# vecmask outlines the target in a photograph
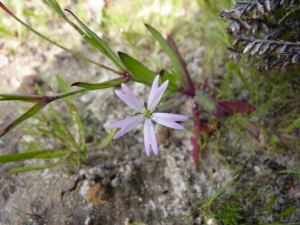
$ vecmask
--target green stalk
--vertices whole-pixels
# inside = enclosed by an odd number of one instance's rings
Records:
[[[0,7],[7,13],[24,26],[31,31],[40,37],[44,39],[54,45],[76,56],[86,61],[91,63],[108,70],[120,75],[122,75],[122,72],[120,72],[104,65],[98,63],[90,59],[89,59],[82,55],[66,48],[63,46],[55,42],[41,34],[32,28],[17,17],[3,5],[4,4],[0,2]]]

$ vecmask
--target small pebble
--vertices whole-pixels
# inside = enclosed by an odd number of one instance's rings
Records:
[[[254,168],[254,170],[256,173],[260,173],[261,170],[259,166],[255,165]]]

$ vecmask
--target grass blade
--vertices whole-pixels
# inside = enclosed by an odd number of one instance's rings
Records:
[[[64,17],[64,14],[60,6],[57,2],[56,0],[49,0],[47,1],[49,5],[59,16]]]
[[[88,42],[91,44],[102,52],[109,58],[111,59],[118,69],[124,72],[128,70],[127,69],[126,67],[113,51],[104,43],[102,39],[101,39],[92,31],[84,24],[69,10],[65,9],[68,13],[69,12],[80,25],[82,28],[86,33],[90,39],[85,39],[90,41]]]
[[[66,150],[64,151],[59,151],[52,153],[50,153],[40,154],[35,157],[37,159],[51,159],[55,158],[66,157],[67,155],[67,153],[68,155],[70,151]]]
[[[43,39],[60,48],[67,52],[68,52],[86,61],[91,63],[108,70],[113,72],[117,74],[120,74],[120,72],[106,66],[98,63],[84,56],[69,49],[68,49],[61,45],[57,43],[46,37],[32,28],[21,20],[16,16],[7,8],[0,1],[0,8],[2,8],[7,14],[11,16],[17,21],[25,27]],[[63,19],[78,30],[80,28],[76,28],[75,24],[74,24],[70,21],[68,19],[65,15],[63,15]],[[81,34],[85,32],[81,31]],[[80,34],[80,31],[79,32]]]
[[[53,150],[41,150],[37,151],[31,151],[20,153],[13,154],[1,155],[0,158],[0,163],[4,164],[6,163],[19,161],[23,161],[29,159],[35,158],[39,155],[42,155],[51,153],[56,152]],[[60,151],[63,149],[60,149],[56,151]]]
[[[99,148],[103,148],[107,146],[112,140],[114,135],[115,135],[116,131],[116,129],[112,129],[108,135],[101,141]]]
[[[117,86],[129,80],[129,77],[121,77],[119,78],[113,79],[105,82],[96,84],[92,84],[80,82],[73,83],[71,86],[76,86],[84,88],[87,90],[93,90],[104,89],[112,87]]]
[[[31,108],[26,112],[19,117],[4,128],[4,130],[0,133],[0,137],[4,136],[7,133],[16,127],[24,121],[31,117],[41,110],[43,108],[50,102],[49,99],[50,98],[46,98],[41,101],[37,103]]]
[[[183,83],[185,82],[184,75],[184,70],[178,57],[172,48],[169,44],[162,36],[159,32],[149,25],[147,24],[145,24],[146,27],[156,40],[158,41],[162,48],[166,53],[169,57],[172,63],[176,73],[173,75],[177,78],[178,82],[179,83]]]
[[[60,160],[60,161],[53,163],[42,166],[34,167],[19,167],[11,169],[8,173],[11,174],[15,173],[24,172],[36,170],[42,170],[53,167],[63,162],[63,160]]]

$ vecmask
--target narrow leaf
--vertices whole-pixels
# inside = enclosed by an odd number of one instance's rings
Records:
[[[176,84],[177,82],[175,77],[167,71],[163,71],[163,73],[161,75],[161,81],[164,82],[167,80],[169,81],[169,84],[167,90],[174,92],[174,91],[178,91],[177,84]]]
[[[61,91],[66,93],[66,92],[70,91],[70,88],[69,87],[63,80],[59,75],[56,75],[56,79],[58,84]],[[70,97],[66,97],[65,99],[68,105],[72,103],[71,99]]]
[[[22,145],[26,145],[30,150],[31,148],[31,151],[41,151],[37,145],[26,141],[22,141]],[[32,129],[31,127],[30,129]]]
[[[231,180],[224,185],[226,186],[224,186],[218,191],[217,192],[210,200],[211,203],[226,190],[228,186],[230,186],[233,182],[239,175],[238,173],[237,175],[232,178],[232,180]]]
[[[48,159],[57,158],[64,157],[71,151],[61,151],[59,152],[40,154],[35,157],[37,159]]]
[[[67,131],[69,130],[65,131],[64,127],[62,127],[56,123],[52,122],[51,125],[51,126],[55,131],[56,132],[60,135],[59,136],[68,141],[72,143],[73,141],[74,143],[73,136]]]
[[[253,122],[241,117],[240,116],[237,120],[237,122],[243,126],[254,138],[259,139],[260,131],[257,127],[257,125]]]
[[[127,71],[127,69],[120,59],[117,56],[103,41],[102,39],[101,39],[92,31],[84,24],[69,10],[65,9],[68,12],[73,16],[75,20],[79,23],[82,28],[90,38],[94,41],[94,46],[96,43],[97,49],[98,49],[103,52],[106,56],[112,60],[112,61],[116,66],[118,68],[122,71]]]
[[[8,28],[10,27],[7,27],[4,23],[0,22],[0,33],[2,37],[4,36],[9,38],[13,38],[15,39],[16,37],[14,33]]]
[[[12,101],[17,100],[25,102],[37,102],[39,101],[44,97],[46,96],[38,95],[21,94],[0,94],[0,101]]]
[[[195,99],[196,102],[207,111],[211,112],[215,110],[216,109],[216,105],[214,101],[205,93],[201,91],[197,91],[197,93]]]
[[[168,43],[162,36],[159,32],[149,25],[147,24],[145,24],[146,27],[157,41],[158,41],[162,48],[166,53],[169,57],[171,61],[176,72],[176,74],[175,75],[178,80],[178,83],[182,83],[185,82],[184,75],[184,70],[179,59],[174,51]]]
[[[118,129],[112,129],[108,135],[101,141],[99,148],[103,148],[105,147],[112,141],[113,137],[115,134],[117,130]]]
[[[296,8],[290,11],[283,17],[282,17],[278,23],[279,24],[287,17],[291,14],[297,10],[300,10],[299,8]]]
[[[21,161],[29,159],[35,158],[37,155],[46,153],[53,152],[52,150],[42,150],[40,151],[34,151],[19,153],[13,154],[1,155],[0,158],[0,163],[4,163],[3,164],[11,162]]]
[[[60,161],[53,163],[42,166],[34,167],[20,167],[14,168],[9,171],[9,174],[17,173],[22,172],[24,172],[36,170],[42,170],[53,167],[61,163],[62,163],[63,160],[60,160]]]
[[[196,93],[195,100],[203,109],[211,113],[215,116],[217,117],[221,117],[223,116],[223,112],[215,101],[209,96],[204,92],[199,90]]]
[[[5,129],[0,133],[0,137],[4,136],[7,133],[16,127],[21,123],[27,119],[31,117],[41,110],[43,108],[50,102],[49,98],[44,98],[43,100],[37,103],[31,108],[30,109],[15,120],[5,127]]]
[[[59,16],[64,17],[64,14],[60,6],[57,2],[56,0],[48,0],[49,5]]]
[[[276,173],[290,173],[300,175],[300,170],[290,169],[286,170],[281,170]]]
[[[131,80],[138,82],[143,83],[149,86],[151,86],[154,79],[156,75],[156,73],[152,71],[145,66],[140,62],[128,55],[124,53],[120,52],[118,52],[119,56],[122,61],[126,66],[132,75]],[[172,75],[166,71],[165,70],[161,77],[163,83],[165,80],[169,80],[168,90],[173,92],[178,90],[176,86],[176,78]]]
[[[128,81],[129,79],[129,77],[122,77],[118,78],[101,83],[96,84],[92,84],[80,82],[73,83],[71,86],[76,86],[84,88],[87,90],[91,90],[104,89],[120,85],[121,84]]]
[[[57,139],[63,144],[67,146],[68,145],[68,141],[62,136],[59,136],[61,135],[55,133],[52,131],[47,130],[39,128],[38,127],[38,131],[45,135],[47,135],[52,136],[52,137]]]
[[[147,86],[151,86],[154,79],[156,75],[156,73],[152,71],[145,66],[140,62],[128,55],[124,53],[120,52],[118,52],[118,54],[120,58],[132,75],[131,80],[143,83],[149,85]]]
[[[173,98],[168,99],[159,104],[158,108],[160,112],[165,112],[170,111],[175,108],[177,108],[181,105],[186,101],[187,97],[186,95],[182,96],[177,96]]]
[[[291,130],[295,128],[299,128],[300,126],[300,117],[297,119],[285,129],[286,134],[287,133],[291,131]]]
[[[67,48],[57,43],[46,37],[32,28],[17,17],[7,8],[0,2],[0,8],[2,8],[5,12],[11,16],[17,21],[31,31],[43,39],[60,48],[84,60],[100,67],[104,68],[117,74],[120,74],[120,72],[106,66],[98,63],[90,59]],[[63,19],[67,22],[73,27],[80,33],[82,37],[88,37],[87,39],[91,41],[91,38],[86,35],[85,34],[83,30],[82,30],[73,23],[65,16],[63,16]],[[44,0],[44,3],[45,1],[48,6],[50,4]]]
[[[60,89],[62,92],[66,92],[70,91],[70,88],[69,87],[63,80],[59,75],[55,75],[56,79]]]
[[[274,216],[277,218],[290,215],[291,214],[296,210],[296,206],[294,205],[290,207],[285,209],[284,211]]]
[[[279,137],[274,134],[273,134],[270,139],[269,144],[271,147],[276,145],[278,143],[279,139]]]
[[[270,198],[269,205],[269,209],[272,214],[273,214],[273,208],[272,210],[273,206],[273,205],[277,197],[276,194],[272,194]]]

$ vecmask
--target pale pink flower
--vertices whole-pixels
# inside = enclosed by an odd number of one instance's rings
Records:
[[[157,106],[166,89],[168,85],[168,80],[166,81],[159,87],[159,75],[157,75],[153,82],[148,99],[147,104],[143,105],[137,98],[128,88],[124,83],[122,86],[124,93],[117,90],[115,92],[117,96],[129,106],[136,111],[135,115],[126,119],[116,122],[110,125],[110,128],[121,128],[112,139],[116,139],[122,136],[144,122],[144,141],[146,153],[149,157],[150,153],[150,145],[155,155],[159,154],[158,153],[158,147],[156,139],[155,134],[154,126],[155,122],[170,128],[177,129],[184,129],[184,127],[176,122],[181,121],[185,121],[189,118],[180,114],[162,113],[157,112]]]

